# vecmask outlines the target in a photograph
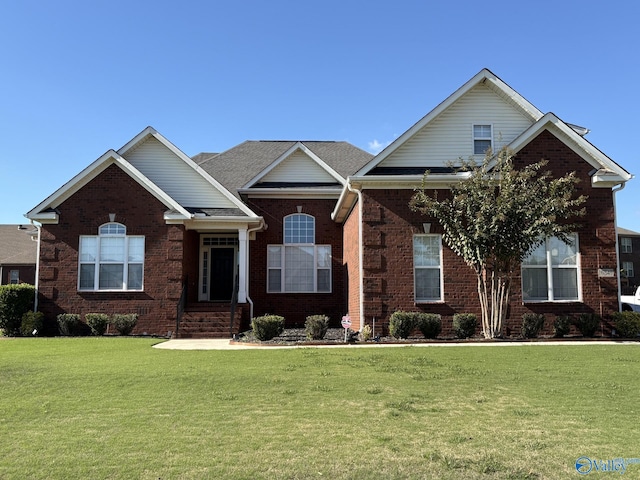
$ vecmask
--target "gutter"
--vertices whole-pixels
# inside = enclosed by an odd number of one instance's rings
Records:
[[[613,188],[612,191],[614,215],[615,239],[616,266],[617,276],[618,302],[618,311],[621,311],[622,306],[621,303],[621,282],[620,267],[618,231],[617,219],[616,202],[616,194],[625,188],[626,183],[621,183],[618,188]]]
[[[261,216],[260,220],[260,224],[256,227],[247,230],[247,246],[246,253],[247,257],[245,263],[245,283],[246,299],[250,306],[250,318],[252,319],[254,315],[254,304],[249,295],[249,288],[250,284],[249,279],[249,271],[250,249],[250,241],[249,237],[250,233],[263,229],[266,230],[268,227],[263,218]]]
[[[37,242],[37,256],[36,261],[35,284],[34,303],[33,308],[33,312],[38,312],[39,282],[40,261],[41,239],[41,225],[36,225],[32,219],[30,219],[30,222],[33,227],[35,227],[38,233]]]

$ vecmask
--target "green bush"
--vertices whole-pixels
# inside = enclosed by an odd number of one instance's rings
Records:
[[[544,325],[545,319],[544,315],[540,314],[532,313],[524,313],[522,319],[522,336],[525,338],[537,338]]]
[[[637,338],[640,334],[640,312],[630,311],[626,311],[614,313],[612,317],[615,322],[615,327],[617,335],[624,338]]]
[[[440,333],[442,328],[441,315],[437,314],[429,313],[418,313],[417,316],[417,321],[418,327],[421,332],[425,338],[429,339],[433,339],[437,337]]]
[[[320,340],[324,338],[327,332],[329,325],[329,317],[325,315],[313,315],[306,317],[305,325],[305,332],[307,339],[312,340]]]
[[[34,336],[41,335],[43,330],[44,322],[44,314],[41,312],[37,312],[29,311],[23,315],[22,318],[20,331],[23,336]]]
[[[553,325],[554,337],[561,338],[568,334],[569,334],[572,321],[569,316],[558,316],[555,320]]]
[[[453,329],[454,333],[457,338],[468,338],[474,335],[477,325],[477,315],[470,313],[458,313],[453,315]]]
[[[252,319],[251,325],[254,335],[258,340],[263,341],[271,340],[273,338],[281,334],[284,330],[284,324],[285,320],[284,317],[276,315],[267,314]]]
[[[100,336],[104,334],[109,323],[109,317],[107,314],[99,313],[89,313],[85,315],[85,320],[87,324],[91,329],[93,335]]]
[[[584,337],[594,337],[597,330],[600,325],[601,321],[601,317],[599,315],[590,313],[579,314],[578,318],[574,322],[576,327]]]
[[[389,320],[389,332],[391,336],[401,339],[406,339],[417,326],[417,321],[415,313],[399,311],[395,311],[391,316]]]
[[[60,333],[64,336],[77,336],[81,334],[82,327],[80,318],[80,314],[74,314],[65,313],[57,315],[57,320],[58,326]]]
[[[111,322],[114,327],[121,335],[125,336],[130,334],[133,330],[137,323],[138,319],[138,314],[113,314]]]
[[[22,316],[29,311],[33,309],[35,294],[35,286],[27,284],[12,284],[10,285],[4,285],[0,286],[0,328],[5,336],[16,336],[20,335]]]

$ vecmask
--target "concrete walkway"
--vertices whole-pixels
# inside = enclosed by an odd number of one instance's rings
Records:
[[[516,341],[510,342],[506,341],[498,342],[485,341],[471,342],[449,342],[433,343],[397,344],[390,343],[386,344],[370,343],[323,345],[297,345],[293,346],[277,345],[262,345],[233,343],[228,339],[172,339],[152,346],[158,349],[183,350],[241,350],[274,349],[317,348],[371,348],[400,347],[446,347],[461,346],[476,347],[493,346],[514,347],[523,346],[580,345],[640,345],[637,341],[612,341],[602,340],[580,341],[573,340],[561,341]]]

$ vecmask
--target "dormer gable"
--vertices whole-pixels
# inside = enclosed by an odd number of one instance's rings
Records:
[[[345,180],[335,171],[305,145],[301,142],[297,142],[285,152],[270,165],[247,183],[242,190],[261,188],[274,188],[326,186],[335,186],[341,188]]]

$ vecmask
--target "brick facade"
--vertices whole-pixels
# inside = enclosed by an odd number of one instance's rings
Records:
[[[371,323],[375,317],[377,325],[387,326],[389,317],[395,310],[431,312],[441,314],[443,319],[443,335],[451,334],[452,317],[454,313],[469,312],[480,315],[475,272],[447,247],[443,246],[444,303],[416,303],[414,297],[412,236],[423,232],[423,222],[432,222],[431,233],[443,233],[435,220],[411,211],[408,206],[413,190],[385,190],[365,189],[363,193],[364,293],[365,323]],[[532,163],[543,158],[550,160],[548,167],[554,175],[562,175],[575,170],[581,180],[578,186],[578,193],[588,195],[586,206],[588,215],[578,220],[582,225],[578,232],[581,258],[582,302],[556,303],[523,303],[519,273],[512,281],[511,301],[505,334],[519,334],[523,312],[544,313],[547,317],[545,333],[551,333],[551,325],[556,315],[587,313],[596,313],[606,318],[617,309],[617,278],[599,278],[598,269],[616,269],[613,195],[610,189],[592,189],[589,173],[593,168],[548,131],[544,131],[518,153],[516,164]],[[345,251],[351,251],[350,241],[345,235]],[[448,191],[439,191],[440,196],[448,195]]]
[[[342,226],[331,220],[331,213],[335,205],[335,200],[325,199],[301,199],[295,200],[254,198],[247,202],[251,209],[264,217],[268,227],[266,231],[258,232],[255,240],[250,241],[249,290],[248,294],[254,303],[254,317],[268,313],[284,316],[287,326],[303,326],[306,316],[318,314],[329,315],[332,326],[339,326],[341,317],[346,313],[345,290],[345,276],[343,266]],[[302,206],[302,213],[314,216],[316,237],[315,241],[316,245],[331,245],[332,259],[332,293],[267,293],[267,246],[272,244],[283,245],[283,220],[285,216],[297,213],[297,206]]]
[[[59,206],[59,223],[55,225],[43,225],[41,235],[40,275],[39,280],[39,308],[50,322],[55,321],[55,316],[60,313],[77,313],[83,316],[87,313],[136,313],[140,316],[134,333],[164,334],[175,329],[176,306],[180,296],[182,280],[184,227],[180,225],[166,225],[163,216],[167,208],[119,168],[113,164]],[[99,226],[110,221],[110,213],[115,213],[115,221],[124,224],[127,229],[127,235],[145,235],[144,292],[78,292],[78,248],[80,235],[97,235]]]

